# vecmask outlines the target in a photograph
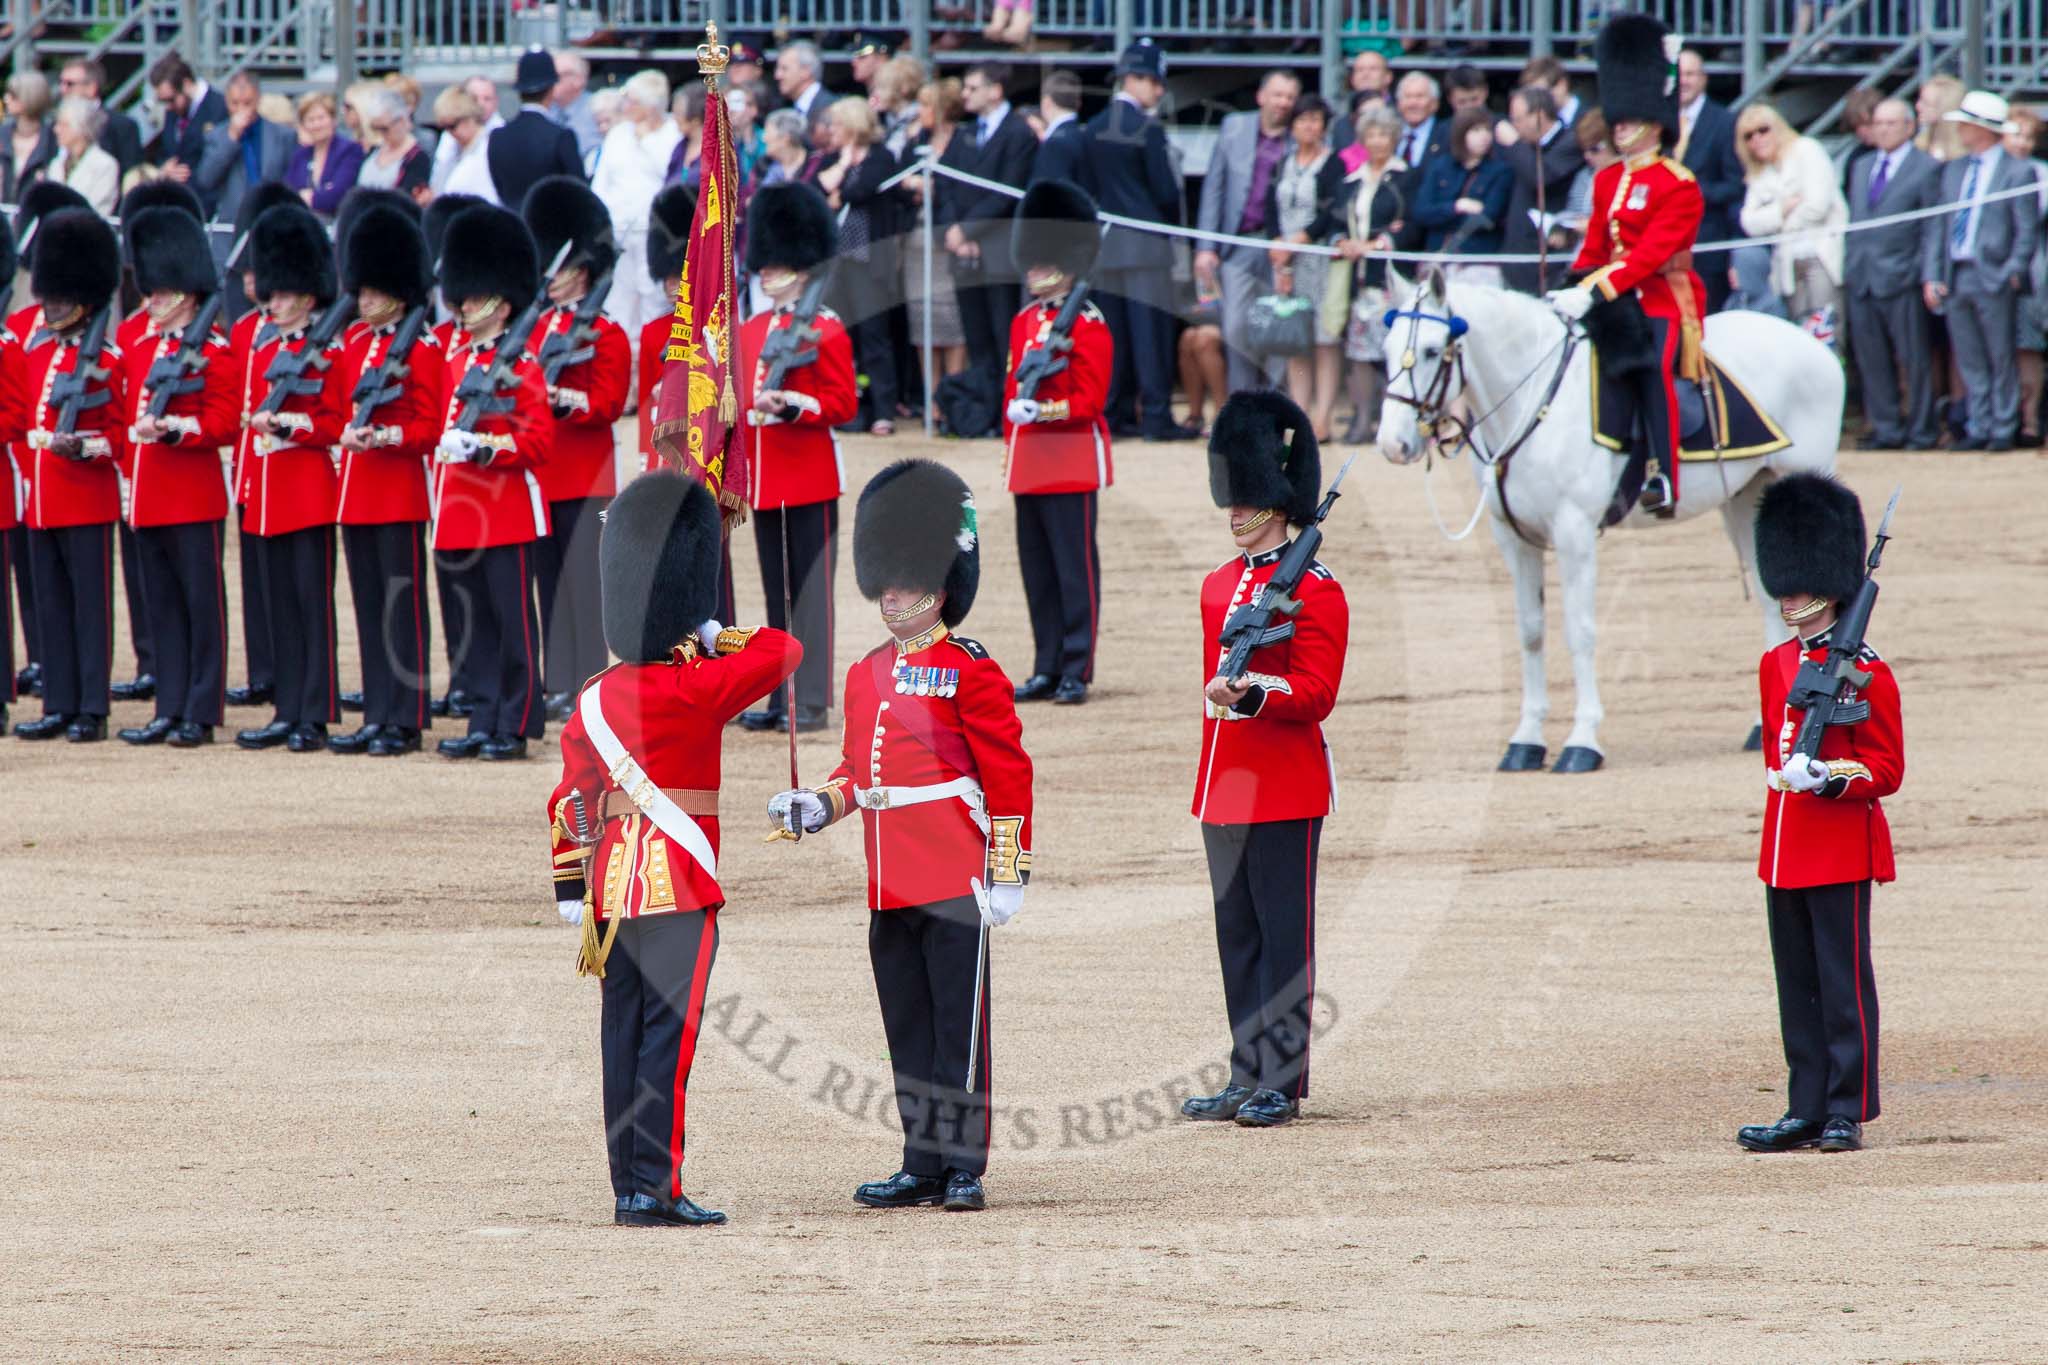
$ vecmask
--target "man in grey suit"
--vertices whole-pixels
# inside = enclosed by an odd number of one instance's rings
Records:
[[[1932,449],[1938,436],[1931,359],[1931,327],[1920,289],[1922,222],[1915,220],[1852,231],[1845,235],[1846,324],[1871,431],[1858,442],[1862,449]],[[1847,194],[1852,225],[1928,208],[1939,202],[1940,163],[1913,145],[1915,116],[1904,100],[1888,99],[1878,104],[1867,127],[1873,151],[1852,163]],[[1901,382],[1907,399],[1901,412]]]
[[[216,219],[233,222],[243,195],[254,185],[284,178],[297,141],[295,130],[262,118],[256,113],[261,94],[257,80],[244,71],[228,79],[223,91],[229,118],[208,133],[204,152],[193,174],[193,186]]]
[[[1942,166],[1938,202],[1954,207],[1924,221],[1922,240],[1923,294],[1928,308],[1946,313],[1950,339],[1966,392],[1969,436],[1954,449],[2010,451],[2019,428],[2016,328],[2017,302],[2025,287],[2039,229],[2037,196],[2030,192],[1987,202],[1987,196],[2035,187],[2031,165],[2004,154],[2000,145],[2008,115],[2007,101],[1988,92],[1972,91],[1944,120],[1957,123],[1965,154]]]
[[[1223,119],[1202,185],[1196,225],[1205,232],[1271,238],[1278,225],[1265,223],[1265,195],[1291,145],[1289,131],[1293,109],[1302,89],[1299,78],[1285,70],[1272,70],[1259,83],[1255,110],[1232,113]],[[1269,381],[1259,362],[1245,349],[1245,331],[1252,300],[1272,287],[1268,247],[1209,244],[1196,252],[1193,264],[1201,285],[1219,290],[1229,386],[1233,392],[1262,387]]]

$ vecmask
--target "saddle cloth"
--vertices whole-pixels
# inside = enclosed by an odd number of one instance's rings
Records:
[[[1792,444],[1779,425],[1710,354],[1707,358],[1709,377],[1705,387],[1684,379],[1675,380],[1681,429],[1680,460],[1687,462],[1766,456]],[[1628,385],[1603,383],[1597,350],[1590,367],[1596,440],[1614,451],[1626,452],[1631,445],[1637,414]],[[1709,400],[1716,404],[1717,421],[1707,422]],[[1718,429],[1721,449],[1714,448]]]

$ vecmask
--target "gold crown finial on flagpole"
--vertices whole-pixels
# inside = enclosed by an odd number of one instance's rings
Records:
[[[706,22],[706,42],[697,47],[696,56],[700,75],[707,77],[717,77],[724,73],[729,63],[731,55],[730,48],[718,42],[717,26],[715,22]]]

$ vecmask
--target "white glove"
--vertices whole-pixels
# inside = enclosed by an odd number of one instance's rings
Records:
[[[557,900],[558,913],[565,924],[573,927],[580,924],[584,906],[582,898]]]
[[[1006,417],[1014,425],[1029,425],[1038,422],[1040,411],[1040,404],[1034,399],[1017,398],[1010,401],[1006,409]]]
[[[1832,775],[1826,764],[1816,759],[1795,753],[1780,772],[1786,785],[1795,792],[1813,792],[1824,786]]]
[[[1568,320],[1576,321],[1582,319],[1593,306],[1594,296],[1591,290],[1583,287],[1570,287],[1549,292],[1545,299],[1557,313]]]
[[[481,444],[476,434],[458,429],[451,429],[443,433],[437,448],[440,459],[445,463],[467,462],[473,459]]]
[[[708,656],[716,654],[717,639],[723,628],[720,622],[713,618],[701,623],[697,631],[697,638],[704,654]]]
[[[991,927],[1002,927],[1021,912],[1024,888],[1022,884],[1001,884],[985,887],[979,878],[970,878],[970,885],[984,923]]]
[[[805,789],[793,789],[776,794],[768,801],[768,813],[782,824],[783,828],[792,833],[802,832],[815,834],[828,823],[828,808],[823,800],[816,792]]]

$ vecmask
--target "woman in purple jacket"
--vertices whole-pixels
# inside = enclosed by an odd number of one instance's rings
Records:
[[[337,134],[336,102],[331,94],[319,90],[302,96],[297,103],[299,144],[286,169],[285,182],[324,220],[331,220],[345,194],[355,185],[365,153],[360,145]]]

